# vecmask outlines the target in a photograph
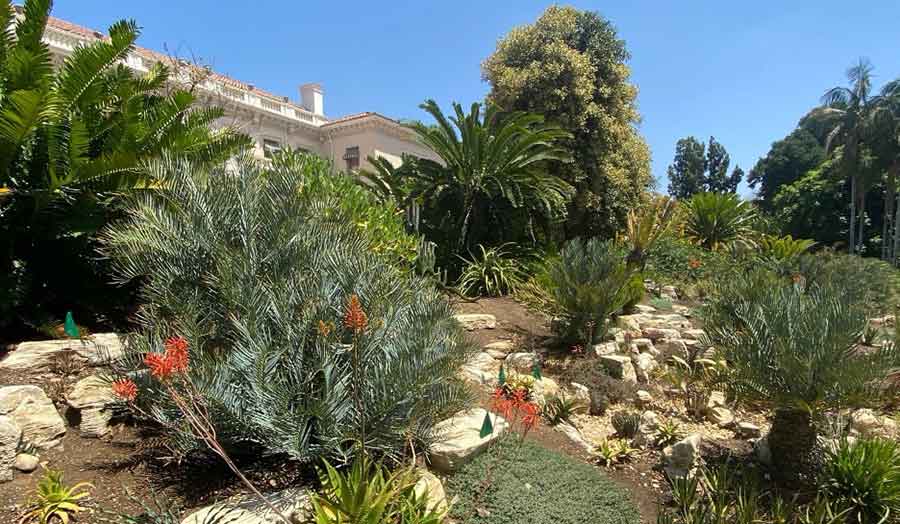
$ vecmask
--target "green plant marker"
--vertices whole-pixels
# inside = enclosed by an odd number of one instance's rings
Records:
[[[484,438],[493,433],[493,427],[492,423],[490,419],[490,412],[486,412],[486,415],[484,419],[483,424],[480,430],[480,438]]]
[[[68,336],[72,338],[79,338],[79,330],[77,326],[74,321],[71,311],[68,311],[65,318],[64,325],[64,333]]]
[[[505,385],[506,380],[506,376],[504,368],[502,364],[501,365],[499,370],[498,381],[498,382],[501,387]]]
[[[540,361],[539,360],[535,360],[533,365],[532,368],[532,376],[537,380],[542,380],[541,367]]]

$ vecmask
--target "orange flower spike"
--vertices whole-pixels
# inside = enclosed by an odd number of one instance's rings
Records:
[[[365,330],[368,324],[368,317],[363,309],[358,296],[356,294],[352,294],[349,298],[344,319],[344,325],[358,334]]]
[[[319,335],[324,338],[327,338],[331,332],[333,328],[333,326],[331,322],[326,323],[324,320],[318,320],[318,326],[317,330]]]
[[[172,363],[163,353],[149,353],[145,355],[144,363],[149,369],[152,376],[160,380],[165,380],[172,372]]]
[[[129,379],[120,379],[113,382],[112,389],[114,395],[128,402],[132,402],[136,399],[138,392],[136,384]]]
[[[183,373],[188,370],[189,360],[189,349],[188,342],[182,337],[176,336],[168,339],[165,343],[165,359],[168,361],[171,371],[175,373]]]

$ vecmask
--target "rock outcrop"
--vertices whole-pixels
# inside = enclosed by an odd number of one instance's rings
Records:
[[[25,442],[41,449],[48,449],[58,444],[60,439],[65,433],[66,429],[64,421],[57,411],[54,405],[41,388],[31,385],[21,385],[19,386],[8,386],[0,388],[0,414],[9,417],[22,430],[22,437]]]
[[[494,432],[482,438],[480,433],[487,410],[475,408],[460,413],[449,419],[442,421],[435,426],[434,431],[437,443],[433,445],[430,451],[430,458],[432,466],[438,471],[445,473],[453,472],[470,460],[503,434],[508,428],[507,422],[502,418],[494,414],[490,415]]]

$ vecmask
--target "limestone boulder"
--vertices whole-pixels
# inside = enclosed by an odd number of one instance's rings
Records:
[[[641,304],[634,305],[634,310],[641,314],[649,314],[656,313],[658,309],[653,306]]]
[[[474,408],[460,413],[449,419],[442,421],[435,426],[434,431],[436,442],[430,450],[431,465],[438,471],[444,473],[453,472],[481,452],[504,433],[508,428],[507,422],[501,417],[494,414],[489,414],[494,431],[482,438],[480,434],[487,411],[481,408]]]
[[[545,376],[540,379],[535,381],[533,385],[532,392],[537,401],[543,404],[552,397],[559,397],[563,391],[554,379]]]
[[[60,355],[66,352],[73,352],[73,357],[90,366],[96,366],[123,357],[123,341],[116,333],[98,333],[82,339],[62,339],[24,342],[17,345],[0,363],[0,369],[40,371],[49,368]]]
[[[692,434],[684,439],[664,449],[662,455],[664,468],[669,477],[674,478],[679,478],[692,475],[694,471],[699,464],[701,459],[701,450],[702,438],[700,434]]]
[[[745,422],[739,422],[735,427],[735,432],[738,437],[747,439],[756,438],[760,437],[761,433],[761,428],[758,426],[752,423],[744,421]]]
[[[647,315],[643,314],[635,314],[633,315],[621,315],[616,319],[617,327],[626,332],[641,332],[641,323],[646,321]]]
[[[427,501],[426,506],[429,511],[435,511],[442,514],[447,512],[449,506],[445,490],[441,481],[438,477],[426,469],[419,469],[419,478],[414,487],[417,498],[427,497]]]
[[[591,400],[590,389],[586,386],[576,382],[572,382],[570,385],[572,389],[574,398],[578,400],[586,405],[589,405]]]
[[[648,392],[644,390],[638,390],[635,395],[637,403],[642,406],[649,406],[653,401],[653,396]]]
[[[734,415],[730,410],[724,407],[718,406],[708,410],[706,414],[707,419],[711,422],[722,428],[731,427],[734,423]]]
[[[609,341],[596,344],[592,347],[593,352],[598,356],[608,355],[615,354],[619,352],[619,343],[615,341]]]
[[[634,369],[635,369],[637,380],[642,383],[646,383],[650,382],[652,374],[659,366],[657,362],[651,354],[647,353],[639,353],[631,357]]]
[[[11,418],[4,416],[0,416],[0,482],[12,480],[13,476],[13,470],[16,460],[16,452],[21,438],[22,432],[18,425]]]
[[[680,339],[680,332],[676,329],[670,328],[648,327],[643,329],[642,330],[643,338],[648,338],[655,342],[659,340],[668,339]]]
[[[612,377],[633,383],[637,383],[637,376],[630,357],[622,355],[604,355],[599,358],[601,362],[606,368]]]
[[[65,423],[52,402],[40,387],[30,385],[8,386],[0,388],[0,414],[9,417],[21,429],[23,440],[41,449],[48,449],[58,444],[60,439],[64,435],[66,430]]]
[[[515,346],[512,341],[506,340],[492,342],[482,347],[483,351],[493,357],[494,359],[501,360],[505,359],[508,354],[515,352]]]
[[[208,524],[212,523],[231,524],[284,524],[283,520],[265,504],[254,497],[234,497],[225,501],[204,507],[190,514],[182,520],[180,524]],[[311,514],[311,504],[309,491],[303,488],[292,488],[275,493],[266,495],[268,501],[283,515],[295,522],[306,522]]]
[[[25,453],[16,454],[14,465],[15,469],[25,473],[33,472],[39,465],[39,458],[34,455]]]
[[[508,368],[524,373],[529,373],[539,358],[535,353],[519,352],[521,353],[511,353],[506,357],[505,362]]]
[[[555,430],[560,432],[567,436],[571,441],[583,449],[587,452],[592,454],[595,450],[595,447],[588,442],[577,428],[568,423],[564,422],[553,426]]]
[[[895,438],[898,434],[896,422],[892,418],[879,416],[872,410],[867,408],[865,409],[858,409],[851,414],[849,425],[851,433],[865,437]]]
[[[111,406],[118,401],[113,394],[110,382],[94,374],[78,381],[66,397],[67,404],[72,408],[77,409],[80,415],[79,431],[82,436],[98,438],[108,433],[110,429],[110,422],[113,416]]]
[[[486,314],[459,314],[454,316],[454,317],[466,331],[472,331],[484,329],[496,329],[496,318],[494,315]]]

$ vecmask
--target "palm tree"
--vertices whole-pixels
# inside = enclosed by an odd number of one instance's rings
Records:
[[[838,124],[828,135],[826,141],[826,150],[831,152],[838,146],[843,146],[841,160],[844,171],[851,184],[851,200],[849,246],[850,253],[859,252],[862,246],[863,236],[865,197],[867,192],[866,181],[860,166],[860,147],[866,122],[874,101],[870,96],[872,85],[872,66],[866,59],[860,59],[858,63],[847,70],[847,77],[850,83],[849,87],[840,86],[829,89],[822,98],[827,113],[838,117]]]
[[[738,247],[749,246],[753,244],[752,236],[753,232],[751,226],[757,214],[751,203],[740,199],[736,194],[728,193],[700,193],[693,196],[686,204],[685,208],[687,212],[684,226],[686,235],[695,242],[708,249],[715,250],[733,245]]]
[[[569,161],[569,153],[557,143],[570,135],[561,128],[543,123],[543,116],[522,112],[503,113],[490,104],[483,112],[480,103],[473,103],[467,115],[460,104],[453,103],[455,116],[446,117],[434,100],[427,100],[421,107],[435,119],[436,126],[427,126],[417,121],[408,126],[417,133],[421,142],[440,158],[440,162],[421,158],[417,164],[417,195],[432,204],[443,202],[448,210],[454,214],[451,227],[455,232],[457,254],[468,251],[471,227],[481,218],[475,212],[483,205],[489,206],[496,200],[503,200],[513,207],[528,210],[531,221],[531,209],[546,217],[560,216],[574,190],[570,185],[557,177],[548,174],[541,168],[544,162],[550,160]]]
[[[885,85],[873,104],[873,108],[868,117],[865,128],[865,138],[872,149],[878,161],[878,167],[885,171],[884,215],[882,237],[882,259],[897,265],[900,254],[900,229],[898,225],[900,209],[897,205],[897,196],[898,175],[900,175],[900,78]]]

